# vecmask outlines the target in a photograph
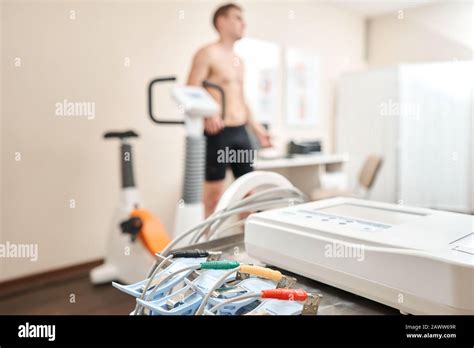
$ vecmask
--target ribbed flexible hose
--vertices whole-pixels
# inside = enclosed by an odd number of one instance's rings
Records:
[[[202,201],[202,189],[204,180],[206,145],[206,140],[204,136],[198,137],[192,137],[186,136],[186,150],[183,193],[183,197],[184,203],[189,204],[198,203]]]

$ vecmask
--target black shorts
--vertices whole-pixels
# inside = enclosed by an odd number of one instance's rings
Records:
[[[216,181],[225,179],[226,173],[226,169],[230,167],[235,178],[237,178],[245,174],[253,171],[253,162],[255,153],[252,148],[248,134],[245,125],[242,126],[228,127],[223,128],[219,133],[212,135],[205,133],[207,140],[206,163],[206,181]]]

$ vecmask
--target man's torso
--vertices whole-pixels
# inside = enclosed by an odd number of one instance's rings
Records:
[[[228,51],[216,44],[208,46],[210,63],[210,72],[208,80],[222,87],[225,93],[226,102],[225,121],[225,126],[237,126],[245,124],[248,118],[248,112],[245,101],[243,91],[243,81],[244,69],[238,56],[233,52]],[[221,98],[219,93],[213,89],[207,91],[217,100],[221,103]]]

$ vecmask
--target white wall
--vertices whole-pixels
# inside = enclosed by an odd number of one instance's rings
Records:
[[[474,3],[470,2],[443,1],[410,9],[406,9],[401,12],[396,11],[386,15],[370,19],[368,23],[368,62],[371,67],[389,66],[404,63],[464,60],[472,60],[474,40],[473,33],[473,11]]]
[[[167,227],[171,228],[175,204],[180,196],[182,169],[183,130],[179,128],[159,128],[147,120],[145,85],[154,76],[176,74],[182,82],[188,71],[191,57],[197,48],[216,37],[210,24],[210,16],[217,3],[192,1],[180,2],[50,2],[42,1],[31,3],[11,1],[2,4],[2,139],[2,242],[39,243],[39,260],[33,263],[23,259],[0,259],[0,279],[7,279],[96,259],[104,255],[106,237],[118,191],[118,152],[116,143],[102,141],[103,132],[110,129],[135,128],[142,136],[135,147],[137,182],[150,209],[161,217]],[[364,22],[362,18],[326,4],[310,2],[244,2],[249,36],[303,48],[320,55],[322,72],[320,113],[323,121],[319,127],[300,129],[285,128],[282,113],[278,114],[276,130],[291,136],[321,136],[331,151],[332,145],[335,82],[340,74],[363,64],[364,42]],[[55,104],[63,100],[95,102],[96,114],[94,119],[55,116]],[[167,114],[174,112],[170,102],[166,102],[161,110]],[[77,202],[74,210],[69,207],[70,198]],[[15,58],[21,58],[21,66],[15,67]],[[15,161],[15,152],[21,153],[21,161]],[[131,64],[128,68],[123,63],[128,56]],[[294,11],[294,20],[289,20],[288,12]],[[70,19],[71,11],[75,11],[75,20]]]

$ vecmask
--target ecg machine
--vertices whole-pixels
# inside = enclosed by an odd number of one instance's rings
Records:
[[[249,255],[266,263],[342,289],[398,309],[403,313],[420,314],[474,314],[474,217],[469,215],[349,198],[340,197],[253,214],[246,220],[245,239],[246,250]]]

